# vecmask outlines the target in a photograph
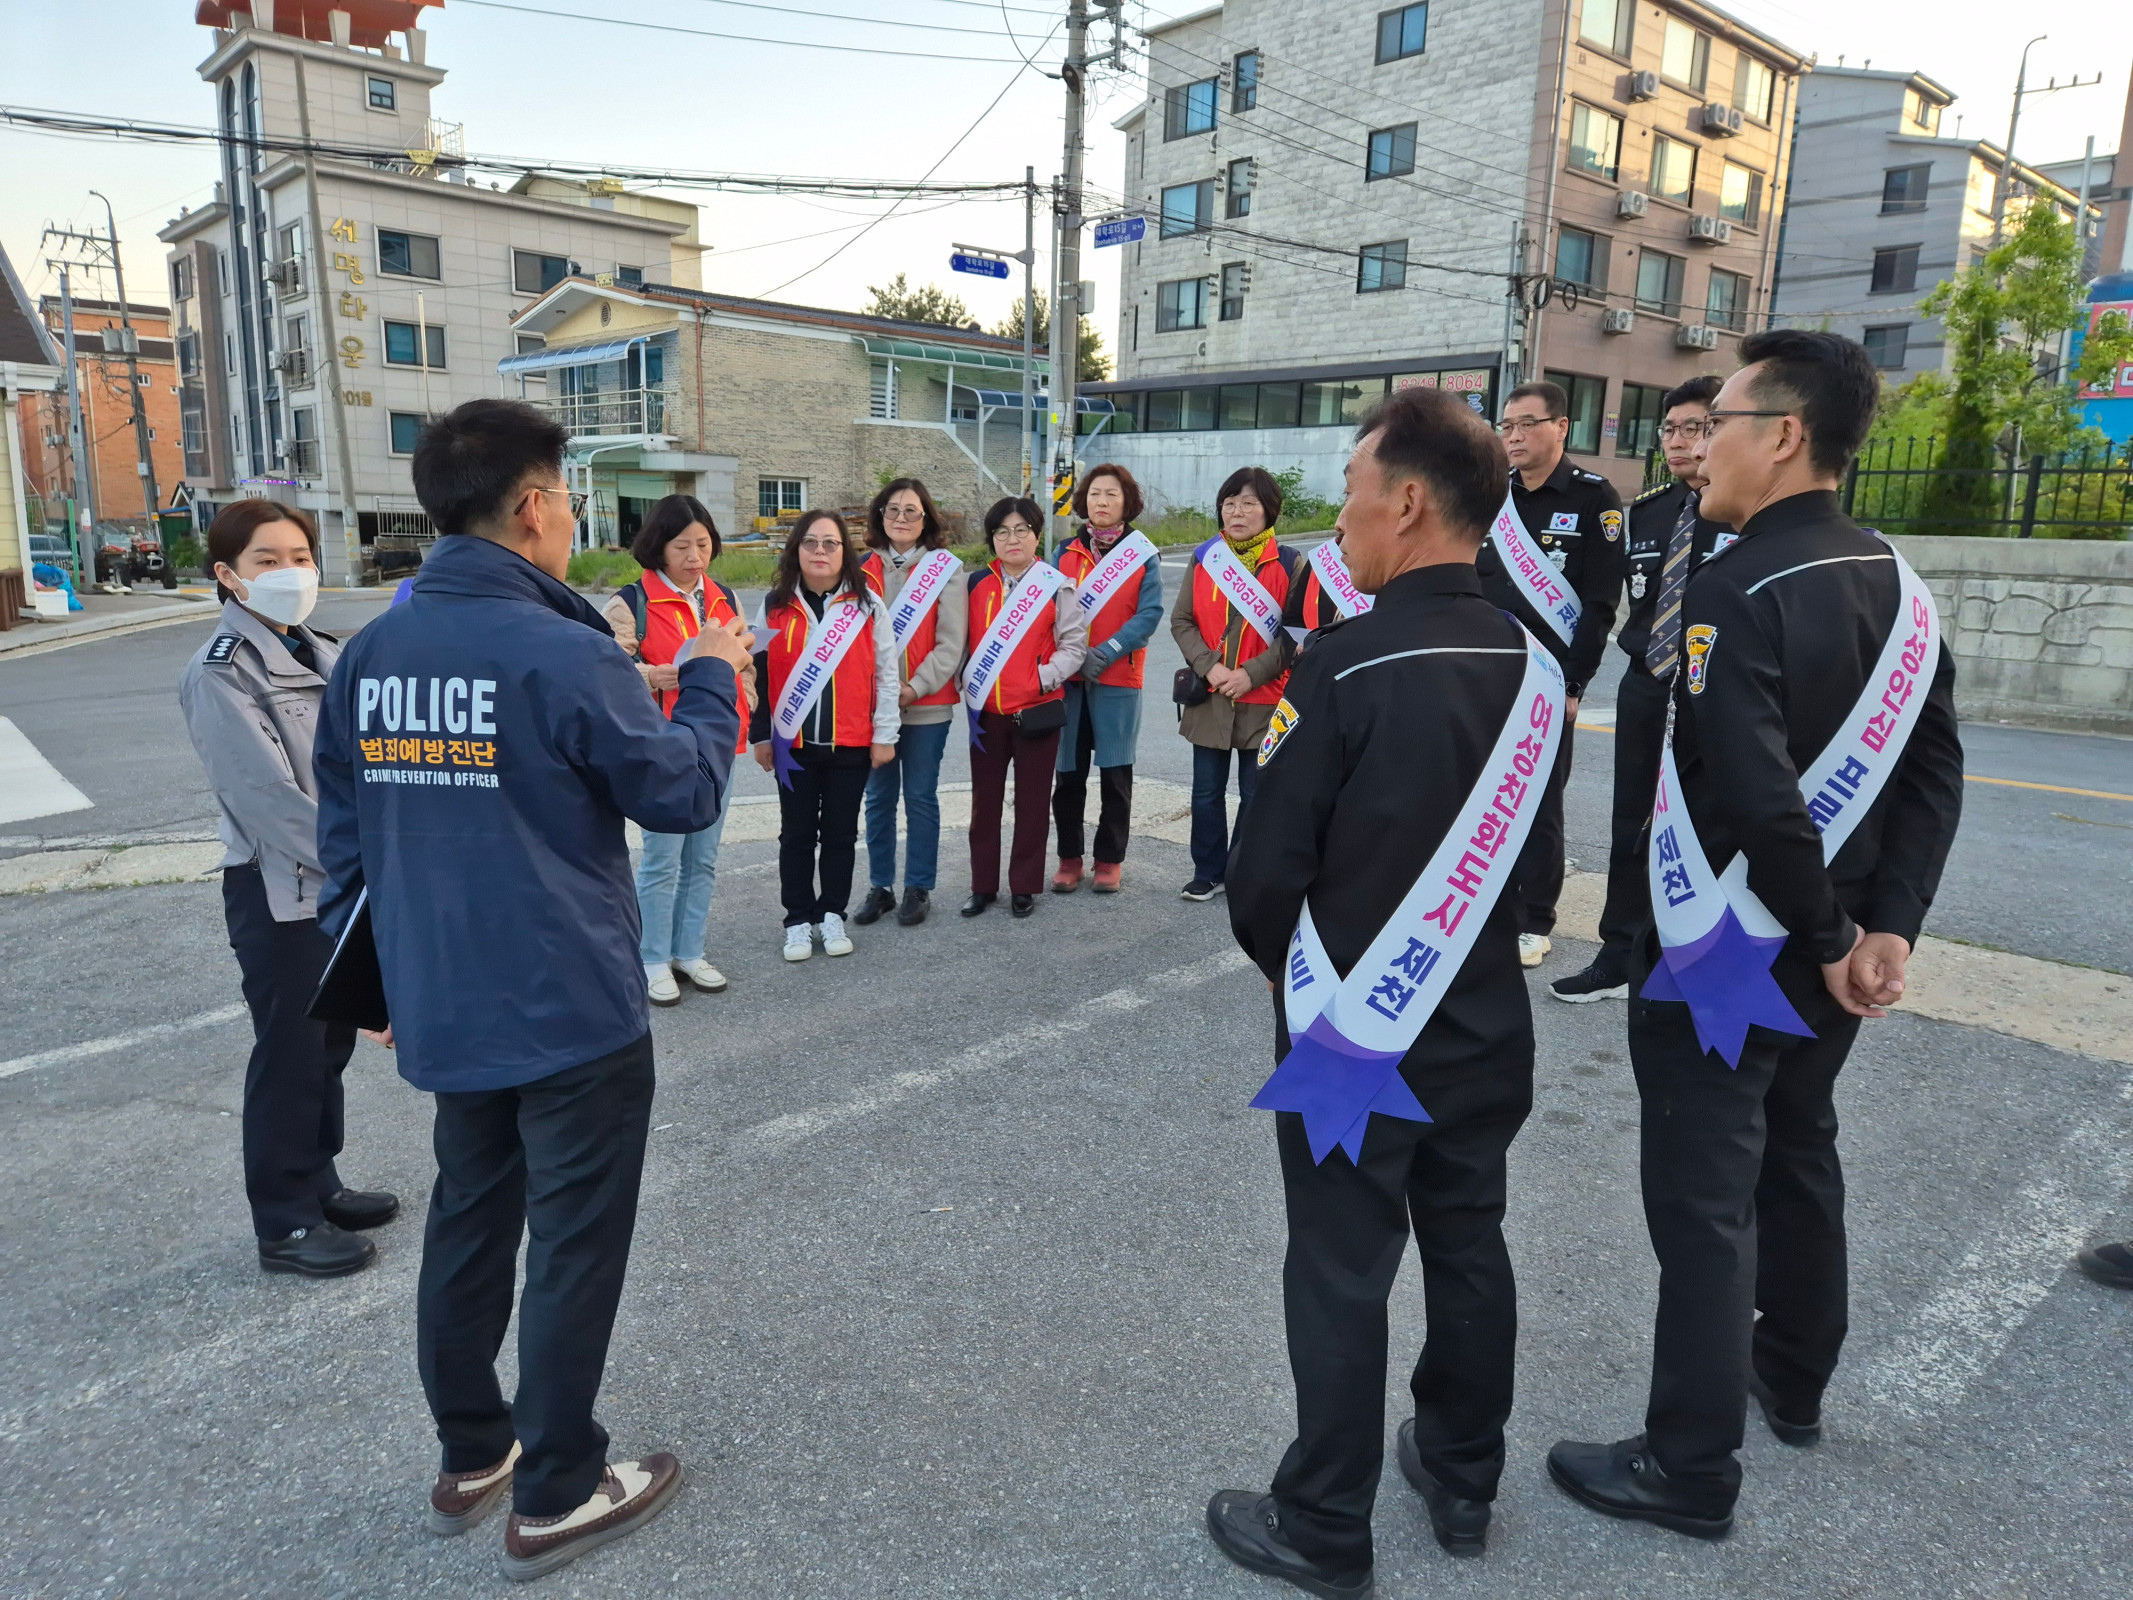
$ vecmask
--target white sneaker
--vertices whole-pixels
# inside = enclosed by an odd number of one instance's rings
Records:
[[[783,952],[784,960],[790,962],[802,962],[811,958],[813,952],[812,927],[804,923],[785,927]]]
[[[681,995],[673,974],[665,963],[645,965],[649,1001],[654,1005],[671,1006],[679,1003]]]
[[[1519,937],[1520,964],[1525,968],[1539,967],[1552,949],[1552,942],[1547,935],[1521,933]]]
[[[692,960],[672,962],[672,968],[698,989],[714,993],[722,991],[728,986],[728,981],[724,974],[706,960],[700,957]]]
[[[826,913],[819,927],[824,953],[833,957],[850,955],[854,949],[853,942],[847,934],[842,916],[834,913]]]

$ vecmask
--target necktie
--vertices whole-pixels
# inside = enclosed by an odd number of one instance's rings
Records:
[[[1663,563],[1655,612],[1646,653],[1646,664],[1651,676],[1662,682],[1670,680],[1678,664],[1683,633],[1682,602],[1687,579],[1699,498],[1696,492],[1689,492],[1669,538]]]

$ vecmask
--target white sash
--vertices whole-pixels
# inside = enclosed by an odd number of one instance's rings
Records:
[[[1092,621],[1119,586],[1158,554],[1157,548],[1144,533],[1135,530],[1122,539],[1092,568],[1079,587],[1077,604],[1084,618]]]
[[[1489,535],[1513,584],[1555,635],[1566,645],[1570,643],[1582,611],[1580,597],[1566,584],[1560,571],[1532,541],[1516,511],[1514,496],[1509,491]]]
[[[1518,696],[1483,769],[1431,859],[1344,980],[1338,977],[1317,934],[1308,903],[1292,938],[1284,980],[1285,1017],[1292,1041],[1300,1038],[1323,1016],[1354,1051],[1397,1058],[1406,1053],[1456,977],[1507,881],[1542,799],[1561,734],[1565,687],[1561,666],[1530,632],[1523,630],[1528,656]]]
[[[1272,643],[1279,628],[1282,608],[1236,556],[1224,538],[1217,536],[1202,546],[1198,563],[1231,605],[1266,643]]]
[[[788,677],[773,716],[773,734],[790,744],[796,739],[805,720],[834,675],[845,654],[872,623],[874,614],[871,604],[853,601],[848,597],[833,597],[825,606],[821,617],[813,619],[802,654]]]
[[[983,709],[984,701],[998,675],[1057,588],[1068,581],[1055,567],[1040,560],[1034,564],[1005,596],[999,614],[976,647],[964,671],[963,694],[966,705],[974,714]]]
[[[1329,538],[1314,548],[1309,557],[1309,564],[1318,575],[1321,586],[1332,599],[1339,613],[1345,618],[1352,618],[1374,607],[1374,596],[1363,593],[1356,587],[1339,548],[1338,540]]]
[[[906,580],[890,609],[890,623],[895,649],[900,657],[922,621],[929,615],[960,568],[960,561],[946,548],[936,548],[928,553],[917,565]]]

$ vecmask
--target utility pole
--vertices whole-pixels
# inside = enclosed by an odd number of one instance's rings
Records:
[[[1050,346],[1050,415],[1052,442],[1053,537],[1047,541],[1047,554],[1064,538],[1067,519],[1065,514],[1075,481],[1075,399],[1079,334],[1079,265],[1084,157],[1085,81],[1089,14],[1087,0],[1069,0],[1066,53],[1060,69],[1066,92],[1062,175],[1055,196],[1053,268],[1054,292],[1051,307]]]
[[[94,470],[86,471],[86,436],[78,387],[76,341],[68,264],[61,262],[57,264],[60,276],[71,487],[68,520],[75,550],[77,591],[95,586],[93,531],[96,513]],[[89,513],[85,520],[77,508],[77,503]]]
[[[1035,452],[1036,422],[1034,412],[1034,221],[1036,191],[1034,168],[1029,166],[1025,175],[1025,242],[1022,256],[1025,284],[1025,296],[1022,339],[1021,426],[1021,494],[1027,498],[1032,487]]]
[[[152,457],[149,422],[139,380],[138,363],[139,339],[130,321],[113,209],[108,198],[96,190],[89,193],[106,204],[109,257],[114,276],[127,372],[128,389],[137,454],[137,469],[143,489],[149,537],[161,546],[161,532],[157,517],[160,501]]]
[[[1992,238],[1995,246],[2004,240],[2003,221],[2006,204],[2011,197],[2014,180],[2016,134],[2025,96],[2053,93],[2069,89],[2094,86],[2101,82],[2101,73],[2089,80],[2074,78],[2064,85],[2058,84],[2055,77],[2042,87],[2033,89],[2026,87],[2026,66],[2029,50],[2036,42],[2045,42],[2049,36],[2038,36],[2025,45],[2019,65],[2008,131],[1998,178],[1995,185],[1992,212]]]

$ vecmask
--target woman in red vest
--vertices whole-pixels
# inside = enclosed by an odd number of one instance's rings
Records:
[[[817,934],[827,955],[849,955],[854,947],[843,922],[852,882],[860,804],[870,770],[895,758],[899,678],[885,610],[866,582],[861,557],[835,513],[819,509],[802,513],[784,545],[777,573],[756,623],[758,679],[765,686],[751,718],[750,736],[759,765],[778,774],[781,815],[779,866],[785,929],[783,956],[792,963],[809,959]]]
[[[631,543],[631,553],[644,570],[640,580],[621,589],[602,610],[621,647],[638,662],[640,676],[670,716],[678,687],[677,653],[705,627],[738,622],[742,616],[733,590],[707,575],[722,546],[710,512],[694,497],[676,494],[657,502]],[[681,997],[677,974],[705,992],[723,991],[728,979],[706,958],[705,939],[725,812],[708,829],[685,835],[645,833],[636,884],[642,924],[641,954],[652,1004],[676,1005]],[[743,698],[751,705],[757,682],[752,668],[740,676]],[[735,753],[747,750],[744,737]]]
[[[866,826],[870,889],[853,922],[865,927],[894,908],[901,927],[924,921],[936,883],[940,825],[938,778],[958,696],[956,676],[966,650],[968,588],[961,563],[946,553],[942,518],[922,481],[900,477],[883,486],[870,504],[865,569],[869,582],[890,612],[892,629],[907,610],[913,617],[898,655],[900,720],[896,759],[874,771],[866,789]],[[900,790],[907,822],[904,894],[900,909],[896,899],[896,815]],[[911,589],[911,607],[899,605],[915,575],[922,589]]]
[[[1046,805],[1063,720],[1064,685],[1083,665],[1086,633],[1071,585],[1038,558],[1044,513],[1030,498],[1008,498],[994,503],[983,522],[994,560],[968,577],[969,656],[964,665],[964,699],[972,724],[972,809],[970,829],[973,892],[960,910],[964,917],[978,916],[998,899],[1002,812],[1009,766],[1015,772],[1015,819],[1008,877],[1013,916],[1029,916],[1040,890],[1049,824]],[[1035,607],[1010,607],[1027,582],[1053,585]]]
[[[1092,758],[1100,774],[1100,814],[1094,842],[1094,892],[1117,892],[1127,845],[1147,642],[1162,619],[1161,573],[1152,548],[1132,536],[1144,500],[1132,474],[1122,466],[1106,463],[1090,470],[1075,491],[1073,505],[1084,526],[1057,554],[1054,562],[1079,592],[1098,582],[1104,590],[1092,606],[1081,606],[1090,642],[1081,673],[1068,683],[1053,802],[1060,860],[1052,885],[1054,893],[1074,893],[1082,881],[1087,780]],[[1124,577],[1113,570],[1135,556],[1144,558]],[[1120,563],[1106,561],[1124,546]]]
[[[1195,564],[1172,612],[1171,627],[1182,653],[1206,692],[1194,704],[1180,706],[1180,731],[1195,748],[1190,830],[1193,876],[1180,893],[1188,901],[1210,900],[1223,886],[1230,840],[1226,799],[1231,753],[1236,751],[1239,806],[1248,805],[1257,779],[1257,752],[1282,696],[1294,642],[1278,624],[1301,563],[1296,552],[1277,543],[1272,532],[1284,500],[1278,483],[1263,468],[1251,467],[1232,472],[1217,494],[1222,534],[1195,550]],[[1224,546],[1270,604],[1277,623],[1269,640],[1217,585],[1204,558]]]

